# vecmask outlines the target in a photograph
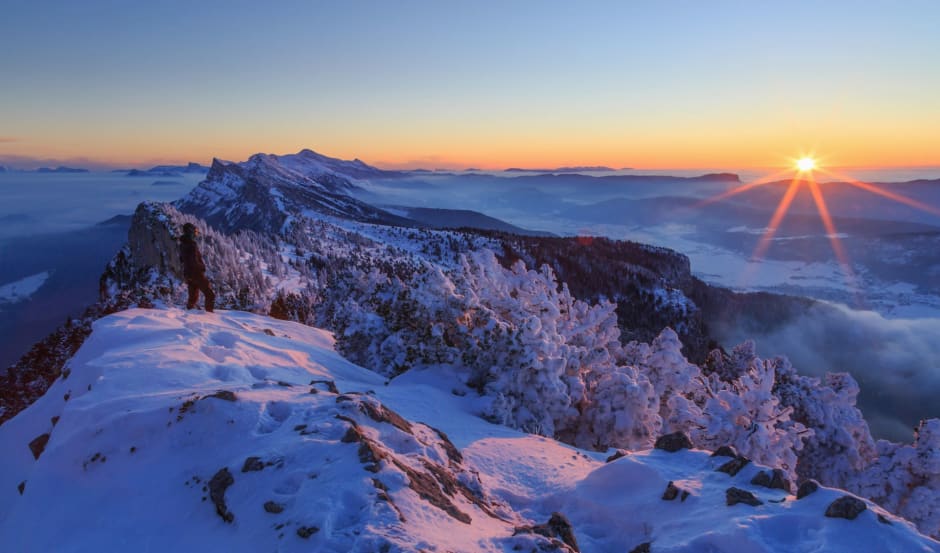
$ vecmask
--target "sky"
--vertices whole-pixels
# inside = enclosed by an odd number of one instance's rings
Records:
[[[662,1],[658,2],[454,1],[163,1],[157,2],[4,0],[0,6],[0,164],[23,167],[66,162],[88,166],[139,166],[151,163],[245,159],[254,152],[287,153],[309,148],[334,157],[355,158],[386,168],[544,167],[575,165],[648,168],[740,168],[777,166],[808,152],[841,166],[940,166],[940,3],[934,0],[882,1]]]

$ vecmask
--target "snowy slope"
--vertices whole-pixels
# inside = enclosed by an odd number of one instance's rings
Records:
[[[568,517],[581,552],[625,552],[650,541],[653,552],[877,551],[940,552],[940,544],[917,533],[911,525],[870,505],[856,520],[826,518],[822,513],[843,492],[824,488],[803,499],[748,483],[761,468],[750,464],[734,477],[714,470],[728,460],[700,451],[635,453],[605,464],[606,457],[488,423],[475,416],[477,399],[446,368],[413,370],[387,383],[375,373],[349,363],[335,353],[329,332],[237,311],[209,314],[171,309],[133,309],[103,318],[70,364],[67,378],[57,380],[46,395],[0,428],[0,440],[7,448],[0,460],[0,542],[4,551],[455,551],[570,550],[559,540],[524,532],[512,536],[518,527],[542,524],[556,511]],[[725,506],[725,492],[731,485],[753,492],[764,504]],[[684,501],[660,499],[670,480],[691,494]],[[36,438],[51,434],[43,451]]]
[[[0,285],[0,304],[7,303],[15,303],[29,299],[46,281],[51,275],[47,270],[43,272],[26,277],[16,281]]]
[[[304,175],[314,178],[328,174],[332,174],[347,179],[394,178],[406,176],[406,173],[383,170],[369,165],[358,159],[350,160],[343,160],[323,155],[308,149],[304,149],[296,154],[274,156],[285,166]]]

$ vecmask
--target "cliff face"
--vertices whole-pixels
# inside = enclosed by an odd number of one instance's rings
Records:
[[[152,202],[146,202],[139,205],[132,220],[128,235],[128,244],[130,251],[138,266],[155,268],[159,273],[172,275],[182,277],[182,268],[179,253],[178,239],[180,231],[162,206]]]

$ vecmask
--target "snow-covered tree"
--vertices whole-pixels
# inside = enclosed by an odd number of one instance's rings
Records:
[[[794,408],[783,404],[774,393],[775,375],[781,359],[763,360],[758,357],[753,342],[748,341],[734,348],[731,355],[724,357],[711,356],[713,371],[704,376],[696,366],[682,366],[683,359],[676,349],[676,341],[667,335],[658,346],[658,364],[661,368],[653,370],[673,389],[684,390],[684,394],[672,394],[666,401],[667,431],[685,430],[696,446],[714,450],[723,445],[732,445],[743,455],[757,462],[787,471],[791,478],[797,478],[797,453],[803,448],[803,440],[811,436],[813,431],[791,418]]]
[[[883,440],[877,442],[877,460],[853,480],[847,482],[847,488],[878,503],[887,509],[914,522],[923,533],[940,538],[940,419],[921,420],[915,431],[914,442],[908,446]]]
[[[813,431],[804,441],[804,448],[800,451],[797,472],[801,478],[813,478],[829,486],[843,487],[876,458],[875,445],[867,423],[856,405],[859,387],[856,381],[847,373],[831,373],[822,378],[799,375],[786,358],[777,358],[776,381],[773,392],[783,406],[793,409],[791,417]]]
[[[607,370],[586,372],[584,377],[588,384],[589,393],[580,407],[580,416],[577,420],[578,425],[573,437],[566,440],[580,447],[602,450],[612,446],[634,450],[646,449],[652,446],[662,427],[662,420],[659,414],[659,398],[648,378],[635,367],[627,366],[615,366]]]

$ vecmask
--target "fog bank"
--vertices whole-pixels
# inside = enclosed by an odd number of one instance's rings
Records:
[[[828,372],[849,372],[861,385],[859,405],[870,425],[874,437],[909,442],[912,437],[912,429],[921,418],[940,418],[940,319],[887,319],[876,312],[852,310],[842,305],[821,304],[792,322],[769,333],[753,332],[746,328],[715,328],[715,334],[727,348],[749,338],[755,340],[760,356],[786,355],[801,374],[822,375]]]

